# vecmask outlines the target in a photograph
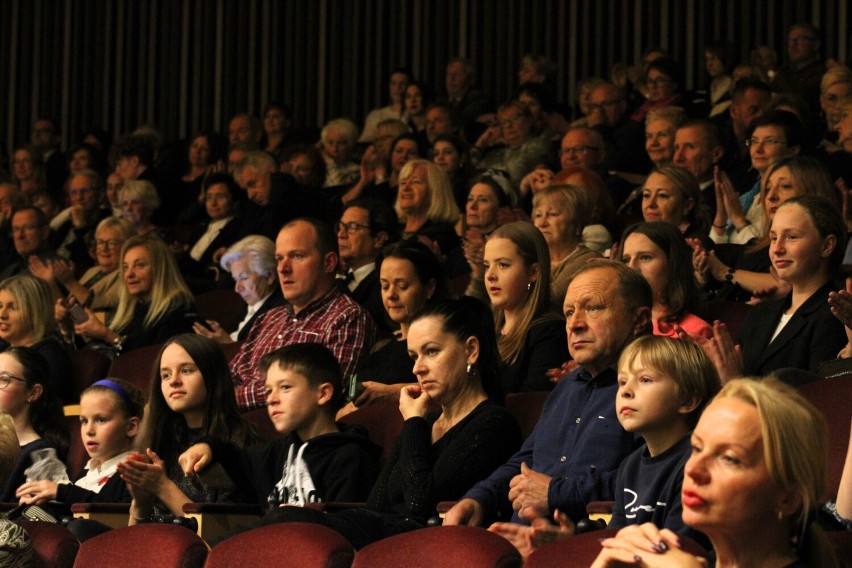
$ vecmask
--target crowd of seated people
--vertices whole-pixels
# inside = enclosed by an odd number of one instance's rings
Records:
[[[648,50],[642,69],[614,68],[612,78],[583,80],[582,117],[554,102],[552,64],[531,54],[522,61],[519,86],[506,99],[477,90],[472,62],[458,57],[447,64],[444,94],[421,83],[402,67],[389,74],[389,104],[360,117],[332,119],[314,139],[300,139],[291,128],[293,108],[272,100],[259,118],[243,112],[229,120],[227,137],[206,130],[172,145],[147,125],[116,140],[93,131],[63,156],[52,118],[34,121],[30,143],[16,146],[0,184],[0,408],[11,415],[22,450],[1,499],[39,504],[69,493],[28,476],[32,451],[51,446],[62,460],[67,450],[60,403],[79,404],[84,428],[97,412],[119,417],[123,433],[108,453],[92,454],[91,469],[106,461],[124,490],[105,493],[132,503],[129,524],[178,518],[186,502],[249,501],[265,506],[264,524],[304,520],[330,525],[360,547],[383,537],[424,527],[439,501],[458,500],[443,523],[491,526],[525,554],[572,534],[589,501],[610,500],[625,509],[623,491],[661,456],[680,481],[698,487],[697,463],[716,446],[723,415],[773,425],[762,398],[798,400],[782,387],[751,387],[734,379],[775,374],[796,384],[818,379],[822,362],[852,354],[851,283],[843,283],[844,267],[852,263],[847,231],[852,228],[852,71],[819,58],[819,30],[802,23],[789,29],[788,64],[768,74],[757,60],[736,67],[730,43],[716,40],[705,47],[706,91],[687,91],[680,64],[660,49]],[[73,350],[94,350],[110,358],[159,345],[145,417],[132,403],[134,386],[114,381],[80,392],[70,363]],[[666,531],[642,531],[654,544],[675,542],[669,528],[715,547],[720,561],[742,545],[698,513],[697,488],[669,522],[664,514],[638,518],[617,509],[614,527],[650,521]],[[364,433],[334,421],[389,402],[397,403],[405,425],[383,468]],[[506,394],[552,391],[526,443],[501,405]],[[199,296],[231,288],[246,303],[237,323],[201,318],[195,308]],[[778,508],[778,531],[807,529],[816,506],[803,488],[771,480],[798,497]],[[215,460],[245,486],[217,493],[187,480]],[[258,435],[239,413],[265,408],[287,444],[257,447]],[[630,530],[605,544],[601,567],[644,549],[640,536]],[[278,505],[333,500],[365,501],[351,513],[279,510]],[[687,400],[678,356],[708,371],[702,392]],[[740,323],[717,321],[717,305],[736,305],[746,314]],[[672,429],[661,437],[659,423],[630,421],[644,411],[659,412]],[[680,491],[679,487],[643,486],[642,499]],[[335,466],[361,480],[356,487],[336,484]],[[699,421],[718,380],[729,385]],[[689,433],[696,425],[701,439],[687,464]],[[841,498],[835,513],[848,521],[852,507]],[[82,540],[104,529],[88,525],[75,532]],[[317,353],[287,349],[302,344],[321,344]],[[665,336],[658,349],[640,336]],[[618,399],[638,401],[622,414]]]

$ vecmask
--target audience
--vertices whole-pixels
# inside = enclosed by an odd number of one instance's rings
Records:
[[[838,268],[849,245],[852,130],[849,70],[824,53],[819,29],[803,21],[788,28],[787,63],[779,69],[773,50],[761,45],[742,63],[726,38],[710,41],[683,68],[706,68],[697,93],[690,92],[680,64],[660,47],[648,47],[639,68],[613,67],[612,81],[562,74],[543,56],[526,55],[508,100],[477,90],[473,62],[458,56],[447,62],[443,94],[432,103],[428,87],[402,66],[390,72],[388,107],[329,121],[318,136],[295,110],[276,100],[263,107],[263,122],[247,111],[229,120],[227,166],[212,130],[170,142],[148,124],[122,136],[110,152],[111,134],[93,130],[75,137],[67,155],[61,151],[58,120],[39,116],[10,159],[1,148],[0,199],[0,376],[0,410],[11,413],[23,450],[4,489],[5,499],[31,503],[133,500],[132,522],[173,519],[187,500],[260,501],[272,522],[310,520],[336,527],[357,546],[426,524],[438,500],[463,498],[447,515],[447,524],[492,525],[524,554],[573,532],[588,500],[616,498],[613,526],[636,524],[605,543],[598,567],[617,562],[688,566],[697,561],[674,549],[675,532],[712,540],[719,565],[762,549],[769,563],[812,562],[813,480],[787,476],[784,453],[802,440],[780,440],[789,418],[774,407],[779,400],[806,425],[812,416],[788,392],[772,383],[741,383],[740,375],[774,373],[790,383],[808,378],[824,360],[852,355],[852,279],[841,289]],[[101,351],[108,356],[163,343],[154,372],[151,412],[129,456],[141,416],[131,385],[109,379],[80,393],[71,374],[81,360],[67,346]],[[66,433],[58,401],[80,404],[81,432],[92,460],[77,485],[25,474],[34,448],[53,446],[64,459]],[[376,449],[360,432],[334,420],[376,401],[363,415],[399,405],[404,431],[376,485]],[[505,393],[552,389],[538,425],[518,454],[518,431],[498,405]],[[739,461],[766,471],[740,494],[713,489],[717,447],[736,445]],[[247,306],[236,328],[222,329],[217,313],[196,315],[193,294],[233,285]],[[709,368],[708,359],[731,386],[708,409],[690,441],[687,436],[709,394],[688,395],[692,378]],[[734,338],[724,323],[702,321],[706,299],[753,303]],[[256,437],[236,413],[265,406],[282,439],[270,446],[246,448]],[[196,480],[215,456],[237,483],[236,492],[208,491]],[[367,499],[367,509],[331,514],[277,505]],[[578,87],[574,124],[556,97],[566,84]],[[243,342],[229,367],[216,344]],[[824,458],[813,439],[811,454],[794,456],[808,468]],[[72,528],[81,540],[105,529],[82,521]],[[848,495],[840,491],[836,510],[841,519],[851,517]],[[761,460],[761,444],[782,458]],[[674,339],[634,339],[651,331]],[[452,292],[473,297],[442,303]],[[646,445],[628,457],[640,434]]]

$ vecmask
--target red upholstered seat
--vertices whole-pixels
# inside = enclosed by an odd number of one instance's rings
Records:
[[[391,449],[403,426],[403,420],[397,402],[377,402],[360,407],[355,411],[343,417],[340,421],[349,425],[358,424],[366,428],[370,440],[382,448],[381,461],[382,465],[386,462]]]
[[[110,376],[125,380],[140,389],[146,402],[148,401],[153,368],[156,357],[162,347],[162,343],[131,350],[121,354],[113,360],[109,372]]]
[[[245,316],[247,309],[246,301],[232,289],[218,289],[196,295],[196,311],[201,319],[217,321],[224,330],[231,332],[235,330],[240,322]]]
[[[80,544],[71,532],[63,526],[55,523],[28,521],[20,521],[19,523],[29,534],[34,555],[34,568],[71,568],[74,564]]]
[[[165,524],[144,524],[116,529],[87,540],[81,544],[73,568],[202,568],[209,549],[204,541],[193,532],[181,526]]]
[[[83,474],[85,466],[89,459],[89,456],[85,449],[82,439],[80,426],[79,415],[64,416],[65,423],[69,433],[69,450],[65,462],[68,475],[72,481],[77,479]]]
[[[337,532],[324,526],[308,523],[284,523],[253,529],[223,541],[212,548],[204,568],[262,568],[266,567],[297,568],[350,568],[354,554],[354,550],[347,540]]]
[[[824,497],[828,498],[836,495],[839,487],[850,436],[850,421],[852,421],[852,375],[847,374],[818,380],[799,386],[799,392],[823,414],[828,426],[829,457],[828,464],[827,493]]]
[[[515,568],[521,566],[520,554],[507,540],[484,529],[464,526],[441,526],[421,529],[387,538],[369,545],[357,552],[352,568],[373,568],[377,567],[390,568],[455,568],[459,567],[496,568]]]
[[[76,393],[78,395],[95,381],[106,378],[111,365],[111,361],[107,356],[92,349],[80,349],[69,352],[71,363],[73,377],[74,377]]]

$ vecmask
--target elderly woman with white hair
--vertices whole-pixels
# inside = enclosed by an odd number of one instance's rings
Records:
[[[276,284],[276,267],[274,243],[266,237],[257,235],[249,235],[231,246],[222,257],[220,263],[223,269],[230,273],[235,283],[235,290],[247,304],[246,314],[235,330],[229,333],[223,329],[217,321],[206,320],[206,326],[198,322],[193,324],[194,333],[213,339],[219,343],[225,344],[243,340],[248,334],[255,321],[268,310],[283,304],[283,297],[279,288]]]
[[[351,120],[340,118],[329,121],[323,128],[321,134],[322,151],[327,167],[327,175],[324,187],[347,186],[356,182],[360,174],[360,165],[352,160],[358,135],[357,127]]]

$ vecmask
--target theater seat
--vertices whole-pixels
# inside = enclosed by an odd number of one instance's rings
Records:
[[[403,420],[399,408],[398,402],[388,401],[390,402],[378,402],[362,406],[355,411],[343,417],[340,421],[349,425],[357,424],[366,428],[370,440],[382,448],[382,452],[380,460],[382,465],[387,461],[391,449],[403,426]]]
[[[505,407],[515,419],[521,429],[524,440],[529,437],[538,421],[544,404],[550,392],[526,392],[524,393],[515,393],[507,394],[505,398]]]
[[[64,418],[69,434],[69,450],[65,461],[68,477],[72,480],[76,480],[83,474],[85,466],[89,459],[82,440],[79,415],[66,415]]]
[[[209,549],[202,539],[188,529],[176,525],[152,523],[120,528],[107,532],[85,541],[81,544],[73,568],[202,568]]]
[[[378,541],[363,548],[357,552],[352,568],[373,568],[377,567],[390,568],[454,568],[458,567],[505,568],[518,568],[522,565],[519,552],[505,539],[484,529],[464,526],[437,526],[418,530],[401,534]],[[564,556],[561,566],[566,566]]]
[[[727,300],[714,300],[707,303],[702,311],[703,319],[712,324],[714,320],[718,320],[726,324],[728,330],[735,341],[738,339],[740,329],[742,322],[747,314],[751,310],[752,306],[743,302]]]
[[[218,289],[196,295],[196,310],[200,318],[204,320],[216,320],[224,330],[231,332],[235,330],[240,322],[245,316],[247,308],[245,301],[232,289]]]
[[[78,395],[95,381],[106,378],[111,365],[111,361],[107,356],[92,349],[77,349],[68,353],[71,361],[71,368],[75,383],[76,394]]]
[[[333,529],[310,523],[283,523],[256,528],[223,541],[212,548],[205,564],[205,568],[285,567],[290,568],[350,568],[354,554],[354,550],[347,540]]]
[[[18,522],[29,534],[34,556],[34,568],[71,568],[74,564],[80,544],[71,532],[63,526],[55,523],[31,521],[26,520]]]
[[[852,421],[852,375],[847,374],[818,380],[802,385],[798,387],[799,392],[823,414],[828,426],[828,434],[829,454],[826,499],[835,496],[838,489],[849,442],[850,430],[850,421]]]
[[[121,354],[113,360],[109,372],[109,376],[122,379],[132,384],[141,390],[144,399],[147,403],[150,392],[150,387],[154,362],[163,344],[156,344],[135,349]]]

